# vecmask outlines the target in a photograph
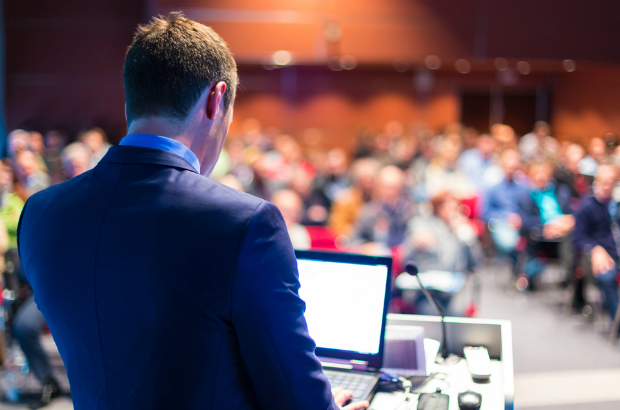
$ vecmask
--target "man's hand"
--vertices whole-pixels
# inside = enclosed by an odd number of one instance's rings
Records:
[[[573,215],[563,215],[546,224],[543,229],[543,237],[546,239],[556,239],[564,236],[571,232],[574,227],[575,223],[575,219]]]
[[[553,223],[549,223],[544,226],[542,231],[544,239],[556,239],[562,236],[562,231],[563,231],[560,225],[554,222]]]
[[[507,216],[507,223],[513,227],[514,229],[518,230],[521,228],[522,224],[522,220],[519,214],[515,213],[512,213]]]
[[[615,268],[615,263],[604,248],[599,245],[593,248],[591,254],[592,266],[593,274],[595,277],[601,274],[609,271]]]
[[[332,388],[332,392],[334,396],[335,402],[340,409],[345,410],[359,410],[366,409],[370,404],[366,401],[355,402],[343,407],[341,406],[354,395],[350,390],[345,390],[341,387]]]

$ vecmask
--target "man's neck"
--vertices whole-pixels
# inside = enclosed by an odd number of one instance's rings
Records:
[[[166,119],[155,117],[148,118],[141,118],[133,121],[128,128],[127,134],[144,134],[157,135],[175,140],[181,143],[191,150],[193,138],[188,135],[186,124],[182,123],[177,124],[173,123]]]

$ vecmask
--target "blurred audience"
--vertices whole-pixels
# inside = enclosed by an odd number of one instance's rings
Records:
[[[536,122],[532,131],[519,139],[513,128],[505,124],[494,124],[486,134],[457,123],[448,125],[440,132],[434,132],[420,122],[405,127],[400,121],[390,121],[380,130],[360,129],[358,143],[350,151],[334,147],[322,130],[311,128],[293,136],[263,126],[257,119],[242,120],[238,132],[229,136],[212,177],[227,186],[274,202],[280,208],[295,249],[309,249],[313,244],[333,250],[394,256],[396,270],[407,257],[415,260],[421,269],[468,273],[483,263],[482,244],[487,257],[496,253],[506,256],[520,290],[533,289],[549,258],[559,258],[568,280],[584,284],[579,255],[589,264],[611,312],[618,302],[612,297],[614,269],[609,261],[618,262],[615,245],[609,242],[609,229],[618,218],[617,205],[620,195],[614,171],[620,162],[617,134],[609,133],[589,141],[587,153],[579,143],[553,139],[548,123]],[[20,212],[29,196],[42,189],[85,173],[98,163],[110,147],[105,132],[99,127],[80,132],[75,143],[60,131],[13,130],[7,137],[7,156],[0,165],[0,252],[2,247],[2,235],[6,234],[9,259],[17,263],[16,232]],[[607,211],[612,224],[602,223],[603,208]],[[575,300],[583,297],[583,290],[575,290]]]

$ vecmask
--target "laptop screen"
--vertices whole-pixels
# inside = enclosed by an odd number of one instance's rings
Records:
[[[299,293],[301,298],[306,302],[306,311],[305,315],[310,334],[319,349],[341,350],[363,354],[378,355],[381,349],[386,310],[386,288],[388,284],[389,268],[385,261],[392,261],[388,258],[378,258],[355,255],[340,255],[340,261],[322,260],[316,257],[319,252],[309,259],[303,257],[313,252],[298,252],[298,268],[301,286]],[[328,253],[325,259],[332,259]]]

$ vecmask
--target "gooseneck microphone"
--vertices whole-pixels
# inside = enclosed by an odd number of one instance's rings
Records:
[[[416,277],[421,288],[424,294],[429,301],[433,308],[438,312],[441,317],[442,333],[441,354],[444,359],[448,358],[449,352],[447,341],[445,321],[445,315],[442,308],[438,305],[432,296],[424,286],[418,275],[419,272],[416,264],[412,261],[408,261],[405,265],[405,271],[410,275]]]

